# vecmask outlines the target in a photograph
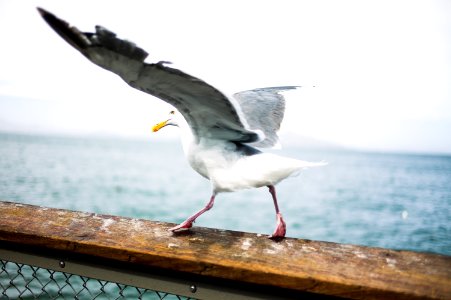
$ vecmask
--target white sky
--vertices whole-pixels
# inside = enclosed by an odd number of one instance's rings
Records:
[[[307,86],[298,91],[287,93],[289,104],[285,130],[350,147],[378,150],[451,152],[451,1],[148,1],[28,1],[0,0],[0,130],[78,133],[83,134],[113,134],[127,136],[148,136],[152,125],[167,116],[168,106],[163,102],[129,87],[116,76],[92,64],[53,32],[40,17],[35,8],[41,6],[84,31],[92,31],[95,25],[102,25],[149,51],[149,61],[168,60],[187,73],[199,77],[229,94],[242,90],[265,86],[292,85]]]

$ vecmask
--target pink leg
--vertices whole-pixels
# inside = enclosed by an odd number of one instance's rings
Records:
[[[216,194],[213,194],[210,199],[209,203],[202,209],[187,219],[179,225],[176,226],[169,229],[170,231],[174,232],[178,232],[187,230],[192,227],[192,223],[201,215],[213,207],[214,201]]]
[[[276,212],[277,223],[276,224],[276,228],[274,232],[269,238],[274,239],[284,238],[286,233],[286,225],[281,213],[280,213],[277,201],[276,193],[275,188],[273,185],[268,186],[268,187],[273,199]]]

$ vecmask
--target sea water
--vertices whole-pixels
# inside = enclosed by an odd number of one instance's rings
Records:
[[[290,148],[279,153],[304,160],[317,161],[326,160],[328,165],[303,171],[297,176],[286,180],[277,185],[279,205],[287,224],[287,236],[301,238],[400,249],[432,252],[451,255],[451,156],[406,154],[368,153],[344,150],[311,150]],[[179,141],[136,140],[113,138],[36,136],[0,133],[0,200],[10,201],[44,206],[178,223],[205,205],[210,198],[210,183],[190,168],[185,159]],[[214,208],[197,219],[195,226],[202,226],[267,234],[272,233],[275,225],[275,213],[271,197],[266,188],[261,188],[217,195]]]

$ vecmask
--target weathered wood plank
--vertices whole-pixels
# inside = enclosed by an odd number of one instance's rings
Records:
[[[451,257],[433,254],[411,252],[288,238],[280,242],[276,242],[255,234],[196,227],[190,233],[177,235],[167,231],[173,224],[136,219],[56,209],[6,202],[0,202],[0,240],[28,246],[35,246],[104,258],[146,266],[150,266],[239,281],[357,299],[395,298],[400,299],[426,298],[433,299],[451,299]]]

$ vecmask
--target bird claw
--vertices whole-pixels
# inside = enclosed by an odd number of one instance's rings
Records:
[[[281,214],[279,213],[277,213],[277,219],[276,228],[274,232],[269,238],[275,240],[282,239],[285,237],[286,231],[286,224]]]
[[[169,231],[174,232],[181,232],[189,230],[192,226],[192,222],[188,220],[187,220],[182,223],[169,229]]]

